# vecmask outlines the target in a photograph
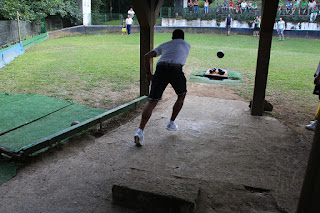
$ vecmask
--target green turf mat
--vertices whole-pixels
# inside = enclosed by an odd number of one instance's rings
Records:
[[[0,161],[0,185],[6,182],[12,178],[16,175],[17,166],[13,164],[3,161]]]
[[[64,100],[55,99],[45,96],[38,95],[34,95],[29,97],[23,98],[19,100],[8,102],[0,106],[1,117],[0,126],[0,135],[1,135],[11,130],[27,124],[42,117],[47,115],[67,106],[73,104]]]
[[[0,93],[0,107],[9,103],[17,101],[28,98],[35,95],[30,94],[8,94]]]
[[[58,111],[40,119],[38,121],[34,122],[15,130],[4,135],[0,136],[0,146],[13,150],[17,150],[25,146],[50,135],[56,133],[65,129],[69,127],[73,121],[77,121],[82,122],[105,112],[107,111],[88,107],[82,105],[72,104]]]
[[[207,70],[203,70],[201,71],[195,71],[190,74],[190,78],[189,81],[192,82],[207,83],[212,84],[216,84],[235,85],[242,85],[241,78],[242,80],[240,73],[236,71],[230,71],[228,70],[229,79],[217,80],[211,80],[211,79],[207,77],[203,77],[206,71]]]

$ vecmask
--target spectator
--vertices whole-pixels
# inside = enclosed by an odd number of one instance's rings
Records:
[[[226,12],[228,7],[228,2],[227,4],[226,0],[224,0],[223,4],[223,8],[221,8],[225,11],[223,12]]]
[[[248,4],[248,12],[249,12],[253,9],[253,5],[251,1],[249,1]]]
[[[316,5],[316,1],[314,0],[309,0],[308,7],[308,13],[309,15],[311,11]]]
[[[124,19],[122,21],[122,34],[121,35],[123,35],[123,34],[126,35],[126,23]]]
[[[294,15],[296,10],[298,10],[299,15],[300,13],[300,9],[299,4],[300,2],[296,0],[294,0],[293,5],[292,11],[291,15]]]
[[[233,19],[231,17],[229,13],[225,21],[225,23],[227,31],[227,36],[230,36],[231,27]]]
[[[188,4],[187,5],[189,9],[190,14],[191,13],[193,9],[194,4],[192,0],[188,1]]]
[[[208,13],[209,4],[208,0],[206,0],[204,3],[204,13]]]
[[[320,61],[317,69],[314,75],[315,79],[314,80],[315,88],[313,92],[313,94],[318,95],[320,100],[320,69]],[[308,125],[306,125],[306,127],[308,130],[315,131],[320,114],[320,105],[319,105],[315,116],[315,120],[314,121],[310,121],[310,124]]]
[[[233,0],[230,0],[229,5],[229,13],[233,13],[233,8],[234,10],[233,6],[235,4],[231,1]]]
[[[292,7],[292,2],[289,0],[286,4],[286,14],[289,14]]]
[[[235,9],[236,13],[239,13],[240,11],[241,3],[239,0],[236,4],[236,8]]]
[[[131,28],[133,21],[129,14],[128,15],[126,19],[127,30],[127,34],[130,35],[131,33]]]
[[[134,19],[135,12],[134,12],[132,8],[131,7],[128,11],[128,15],[133,19]]]
[[[260,20],[258,16],[256,16],[256,19],[254,21],[254,27],[253,36],[259,36],[260,26]]]
[[[248,6],[247,2],[244,0],[243,1],[241,4],[241,13],[246,11],[246,10]]]
[[[282,11],[282,10],[284,3],[283,4],[282,0],[279,0],[278,6],[279,14],[280,16]]]
[[[216,12],[218,13],[221,7],[221,2],[220,4],[219,0],[217,0],[216,5]]]
[[[284,36],[285,24],[284,20],[280,17],[280,19],[278,23],[277,24],[277,29],[279,37],[278,41],[279,39],[279,41],[283,40],[284,42]],[[282,40],[281,38],[282,36]]]
[[[300,5],[300,14],[306,14],[308,3],[306,0],[303,0]]]
[[[194,2],[194,8],[193,6],[194,11],[193,12],[197,14],[198,12],[198,10],[199,2],[196,0]]]
[[[315,6],[315,7],[311,9],[310,20],[310,22],[315,22],[317,15],[319,11],[317,6]]]
[[[253,11],[254,9],[254,14],[256,15],[258,9],[258,5],[256,1],[252,4]]]

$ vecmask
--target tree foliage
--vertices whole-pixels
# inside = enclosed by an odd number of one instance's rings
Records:
[[[69,18],[72,22],[76,22],[77,20],[81,20],[81,12],[77,0],[0,0],[0,14],[3,19],[12,20],[16,19],[18,10],[21,20],[32,21],[41,19],[46,17],[50,15],[58,15],[64,18]]]

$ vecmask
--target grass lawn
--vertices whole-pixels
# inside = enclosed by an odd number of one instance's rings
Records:
[[[112,34],[61,38],[46,41],[36,46],[17,58],[5,68],[0,69],[0,93],[31,93],[42,94],[104,109],[109,109],[139,96],[139,34],[133,34],[129,36],[120,36],[120,29],[118,34]],[[306,120],[311,119],[315,112],[318,104],[317,97],[312,94],[313,88],[313,76],[319,62],[320,40],[313,40],[288,38],[284,41],[279,41],[274,37],[272,48],[266,98],[279,110],[273,114],[285,117],[293,113],[297,114]],[[193,71],[216,67],[239,71],[244,79],[243,86],[228,86],[235,92],[248,100],[252,98],[258,47],[258,38],[250,36],[231,36],[208,34],[187,34],[185,39],[191,44],[191,51],[184,69],[187,76]],[[171,34],[155,34],[155,46],[171,39]],[[215,54],[219,50],[224,50],[225,58],[218,59]],[[277,113],[281,111],[286,113]]]

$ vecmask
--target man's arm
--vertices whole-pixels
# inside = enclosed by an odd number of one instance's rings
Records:
[[[150,51],[144,55],[144,60],[145,68],[147,76],[146,77],[148,81],[151,81],[152,80],[152,76],[150,64],[150,59],[154,57],[156,57],[156,55],[157,55],[155,51],[151,50],[153,51]]]

